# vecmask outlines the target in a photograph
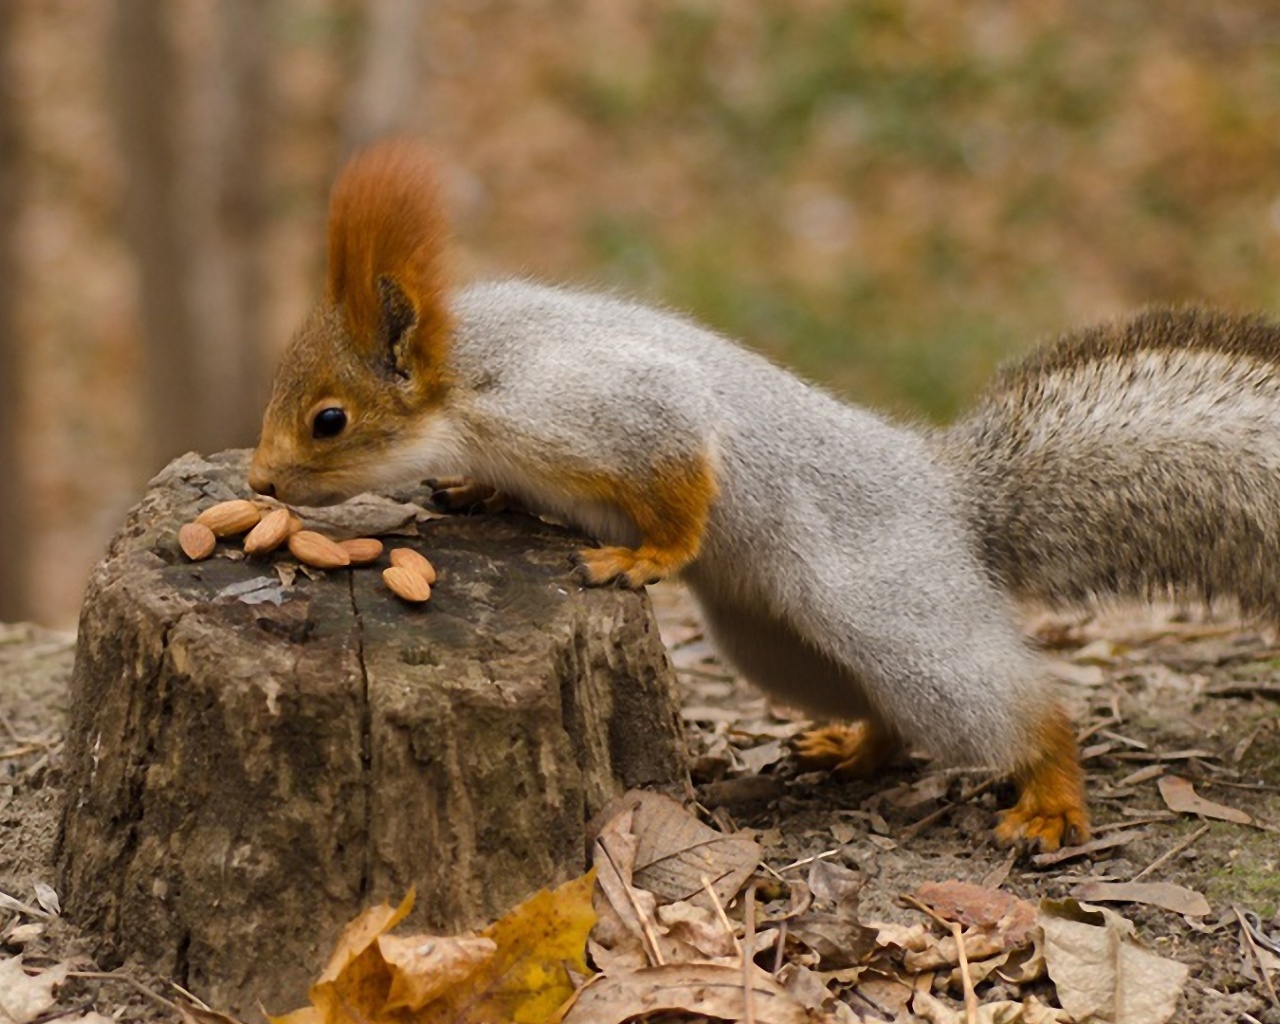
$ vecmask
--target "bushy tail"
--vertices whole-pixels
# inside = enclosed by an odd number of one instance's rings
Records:
[[[1082,602],[1098,596],[1237,598],[1243,610],[1280,621],[1280,324],[1208,311],[1161,309],[1064,337],[1004,371],[971,413],[936,438],[942,457],[957,468],[971,503],[978,541],[988,567],[1015,594],[1057,604]]]

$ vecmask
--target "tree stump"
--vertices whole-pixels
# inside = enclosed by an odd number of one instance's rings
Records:
[[[417,887],[414,925],[447,933],[485,923],[536,889],[571,878],[584,868],[585,822],[608,800],[631,785],[687,786],[682,736],[672,692],[672,674],[644,592],[580,588],[569,576],[568,555],[583,542],[570,532],[524,516],[439,517],[402,542],[427,554],[441,574],[430,604],[414,609],[389,594],[376,567],[297,576],[287,588],[289,555],[235,559],[239,544],[224,544],[208,562],[189,563],[176,547],[177,528],[209,503],[244,494],[245,452],[228,452],[208,460],[188,454],[165,469],[129,517],[90,580],[80,623],[67,748],[67,799],[58,854],[69,916],[107,938],[110,960],[134,956],[231,1012],[299,1006],[342,926],[365,906]],[[257,578],[263,589],[235,596]]]

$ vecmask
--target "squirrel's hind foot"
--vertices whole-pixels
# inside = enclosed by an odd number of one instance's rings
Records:
[[[1041,720],[1032,754],[1014,773],[1020,796],[1014,807],[1002,813],[995,835],[998,842],[1007,846],[1017,845],[1048,852],[1056,850],[1063,845],[1077,845],[1089,839],[1089,816],[1083,788],[1083,776],[1073,731],[1069,720],[1061,708],[1053,707]]]
[[[854,722],[832,724],[808,730],[797,737],[792,744],[796,760],[803,767],[810,770],[830,769],[837,776],[850,779],[864,779],[873,777],[902,748],[899,739],[879,724],[868,718]]]

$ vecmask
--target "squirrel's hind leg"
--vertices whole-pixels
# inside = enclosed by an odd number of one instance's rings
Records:
[[[1089,819],[1077,746],[1070,720],[1062,708],[1053,704],[1039,722],[1029,757],[1015,768],[1014,777],[1019,793],[1017,805],[1003,813],[995,832],[997,840],[1004,845],[1023,845],[1051,852],[1064,844],[1076,846],[1089,838]]]

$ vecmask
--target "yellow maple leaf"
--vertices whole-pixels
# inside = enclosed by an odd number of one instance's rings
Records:
[[[570,971],[586,975],[585,951],[587,937],[597,917],[590,902],[596,876],[594,870],[551,891],[541,890],[479,934],[497,945],[493,956],[465,980],[412,1016],[416,1024],[545,1024],[576,989]]]
[[[454,937],[394,936],[386,933],[408,913],[413,901],[412,891],[396,910],[386,903],[364,912],[346,927],[326,968],[309,993],[312,1005],[269,1020],[274,1024],[546,1024],[576,989],[571,972],[586,975],[586,940],[596,918],[591,901],[595,870],[552,891],[541,890],[479,934]]]
[[[412,908],[415,895],[412,887],[399,906],[394,909],[386,902],[364,911],[345,928],[324,971],[309,991],[311,1005],[282,1016],[268,1018],[272,1024],[365,1024],[381,1011],[387,1000],[393,981],[392,969],[385,961],[377,944],[378,938],[405,917]]]

